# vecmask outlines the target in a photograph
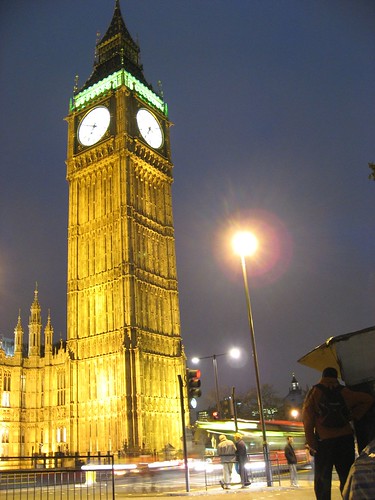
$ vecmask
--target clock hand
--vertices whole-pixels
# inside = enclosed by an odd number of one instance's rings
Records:
[[[92,124],[91,127],[91,131],[88,133],[91,135],[94,133],[96,128],[97,128],[97,124]]]
[[[96,124],[83,124],[84,127],[88,127],[92,129],[93,130],[98,127],[97,126]]]

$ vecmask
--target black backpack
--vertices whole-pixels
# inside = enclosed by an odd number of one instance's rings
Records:
[[[339,428],[345,426],[350,420],[350,412],[341,393],[343,386],[339,385],[335,387],[329,388],[322,384],[318,384],[314,387],[318,388],[323,392],[319,402],[319,418],[322,425],[329,428]]]

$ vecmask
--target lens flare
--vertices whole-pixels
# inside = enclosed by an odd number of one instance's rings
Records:
[[[248,243],[250,248],[251,234],[253,238],[253,253],[246,253],[247,271],[254,285],[263,286],[277,281],[289,268],[293,252],[291,236],[283,221],[274,214],[261,210],[245,212],[239,212],[225,222],[223,227],[219,229],[220,233],[218,237],[220,241],[215,250],[216,258],[221,261],[222,269],[233,280],[241,271],[238,261],[238,250],[234,253],[234,235],[238,233],[242,235],[239,239]]]

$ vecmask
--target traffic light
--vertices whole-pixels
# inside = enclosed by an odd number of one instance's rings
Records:
[[[233,417],[234,415],[234,410],[233,399],[231,397],[224,399],[224,401],[222,403],[222,407],[223,417],[228,419]]]
[[[222,417],[225,418],[229,418],[229,400],[227,399],[223,399],[225,400],[221,402]]]
[[[201,373],[199,369],[191,369],[187,368],[186,371],[187,388],[187,392],[189,403],[197,398],[201,396],[201,388],[200,390],[201,383],[200,376],[201,378]]]

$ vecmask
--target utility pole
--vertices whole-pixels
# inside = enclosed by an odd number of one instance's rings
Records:
[[[185,475],[186,491],[190,493],[190,481],[188,465],[187,448],[186,436],[185,413],[184,401],[183,384],[182,376],[178,375],[179,384],[180,392],[180,399],[181,417],[182,427],[183,449]]]

